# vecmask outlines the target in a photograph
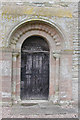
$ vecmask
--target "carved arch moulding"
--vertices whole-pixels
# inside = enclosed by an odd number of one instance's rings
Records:
[[[58,48],[60,50],[62,49],[63,51],[66,38],[65,35],[62,35],[61,31],[59,31],[58,27],[55,26],[49,23],[44,21],[45,20],[32,20],[25,22],[21,24],[16,26],[14,29],[14,32],[13,30],[11,34],[10,32],[10,35],[8,39],[8,44],[7,46],[13,50],[19,49],[19,50],[21,49],[17,47],[16,49],[17,43],[19,43],[20,38],[25,35],[25,34],[29,32],[29,33],[32,32],[34,34],[32,35],[39,35],[43,37],[47,40],[47,37],[45,37],[46,35],[50,36],[53,41],[53,42],[55,45],[56,49]],[[28,35],[26,35],[26,38],[30,36]],[[24,40],[26,39],[22,40],[22,43]],[[51,41],[47,41],[48,43]],[[33,32],[31,31],[33,31],[35,32]],[[45,36],[44,34],[45,32]]]

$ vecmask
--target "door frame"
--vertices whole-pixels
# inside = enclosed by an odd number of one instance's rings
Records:
[[[14,103],[18,102],[22,103],[20,102],[24,102],[20,99],[20,77],[21,69],[20,71],[21,65],[21,46],[24,41],[26,39],[26,35],[28,39],[28,37],[34,35],[32,36],[37,35],[43,37],[44,37],[47,42],[48,42],[50,50],[49,53],[50,51],[49,60],[50,64],[49,62],[50,66],[49,64],[49,95],[48,100],[51,100],[53,97],[55,93],[55,87],[54,89],[55,83],[54,84],[55,76],[55,71],[54,70],[56,66],[55,65],[55,58],[53,56],[52,50],[53,52],[55,48],[55,44],[52,37],[46,33],[42,31],[39,32],[38,30],[36,31],[35,31],[33,30],[28,32],[20,38],[19,42],[21,42],[21,44],[19,43],[17,44],[20,44],[20,52],[14,52],[13,55],[13,59],[15,59],[16,69],[17,70],[16,73],[17,73],[13,78],[13,80],[16,75],[18,78],[17,80],[16,78],[16,82],[14,79],[13,83],[14,81],[13,86],[15,84],[16,85],[14,90],[14,88],[13,88],[12,92],[13,90],[12,96],[13,94]],[[54,73],[50,72],[53,71],[54,71]],[[14,71],[13,74],[15,74]],[[15,92],[16,95],[14,95]],[[36,32],[36,35],[35,33]]]
[[[62,84],[61,83],[56,85],[56,80],[57,82],[58,83],[62,78],[63,80],[62,76],[59,75],[61,74],[60,69],[59,71],[60,62],[59,62],[61,58],[59,57],[61,56],[60,54],[61,50],[64,50],[65,45],[65,41],[68,47],[68,43],[66,39],[66,36],[62,32],[61,30],[56,24],[52,23],[50,24],[47,20],[47,22],[43,20],[39,19],[41,20],[36,20],[24,21],[21,26],[21,23],[20,25],[20,29],[18,24],[18,26],[12,33],[10,37],[10,46],[13,51],[12,54],[13,63],[12,70],[12,95],[13,103],[16,103],[21,102],[20,95],[20,74],[21,70],[20,72],[21,64],[21,48],[22,44],[27,37],[28,39],[28,37],[36,35],[41,36],[45,38],[49,45],[50,51],[50,67],[49,84],[49,100],[55,101],[55,95],[56,97],[56,98],[60,99],[59,93],[59,89],[57,90],[58,94],[56,94],[56,89],[57,85],[58,87],[60,86],[61,88]],[[68,58],[71,60],[70,55]],[[60,53],[56,55],[56,52]],[[24,27],[23,23],[24,25],[25,23],[25,27]],[[52,54],[55,53],[55,55]],[[72,97],[70,96],[69,96],[70,98]],[[26,27],[27,26],[28,24],[28,27]],[[71,91],[71,86],[70,89]],[[64,58],[66,58],[65,56]],[[58,68],[57,70],[56,68],[57,68]],[[55,72],[55,68],[56,70]],[[65,90],[65,87],[64,88]],[[67,90],[66,91],[67,93]],[[62,100],[62,97],[61,98]]]

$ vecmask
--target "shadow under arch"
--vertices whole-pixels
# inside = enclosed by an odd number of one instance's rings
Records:
[[[25,49],[29,50],[30,50],[31,47],[33,47],[33,44],[32,46],[27,46],[31,44],[30,43],[34,44],[33,43],[37,45],[36,47],[42,47],[43,45],[43,48],[41,48],[43,51],[50,51],[50,47],[49,43],[46,39],[45,37],[38,35],[32,35],[30,36],[24,40],[21,46],[21,51],[24,45],[25,47],[25,43],[27,47],[29,47],[29,49],[27,48]],[[33,50],[40,50],[40,48],[36,48],[36,49]]]

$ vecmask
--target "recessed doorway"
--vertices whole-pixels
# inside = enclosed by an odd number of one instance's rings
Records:
[[[20,95],[22,100],[48,100],[49,92],[49,46],[45,39],[43,37],[37,36],[32,36],[28,38],[23,42],[21,50],[21,90]]]

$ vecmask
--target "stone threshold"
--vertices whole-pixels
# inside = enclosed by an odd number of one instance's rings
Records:
[[[50,101],[48,100],[22,100],[21,102],[20,100],[20,105],[26,106],[30,106],[35,105],[42,103],[48,103]]]

